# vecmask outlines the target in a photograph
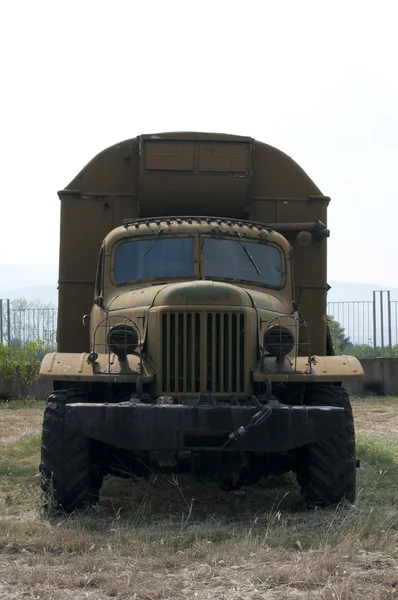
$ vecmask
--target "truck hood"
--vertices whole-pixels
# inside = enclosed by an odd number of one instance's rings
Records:
[[[118,310],[122,310],[134,308],[150,308],[153,304],[155,298],[160,291],[170,284],[161,284],[159,285],[145,287],[133,290],[124,291],[120,293],[112,299],[107,306],[107,309],[111,311]]]
[[[260,291],[243,288],[229,283],[205,280],[163,284],[122,292],[111,300],[108,306],[108,310],[122,310],[134,308],[149,308],[153,306],[174,306],[207,305],[238,306],[269,310],[285,314],[290,314],[292,310],[288,303],[281,298],[266,291]]]

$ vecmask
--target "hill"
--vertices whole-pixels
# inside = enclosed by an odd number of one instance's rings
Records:
[[[58,276],[58,264],[41,264],[27,263],[25,264],[8,265],[0,264],[0,298],[12,298],[24,296],[28,294],[38,298],[52,296],[48,288],[52,288],[56,291]]]
[[[0,298],[16,298],[23,297],[29,300],[39,299],[46,303],[57,304],[57,294],[58,264],[20,264],[18,265],[0,265]],[[386,285],[384,287],[369,283],[360,284],[340,282],[330,282],[331,288],[328,294],[328,302],[366,301],[370,301],[374,290],[390,289]],[[392,300],[398,300],[398,288],[390,288]]]
[[[374,284],[370,284],[366,283],[362,284],[337,282],[329,282],[331,288],[328,293],[328,302],[367,301],[371,301],[373,298],[373,291],[387,290],[390,289],[391,295],[391,300],[398,300],[398,288],[390,288],[387,286],[382,287]]]

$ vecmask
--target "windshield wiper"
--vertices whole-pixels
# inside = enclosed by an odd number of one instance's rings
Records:
[[[147,250],[143,253],[141,257],[142,259],[146,257],[152,249],[157,242],[158,241],[158,237],[163,231],[163,229],[160,229],[156,234],[152,241],[152,243]]]
[[[242,241],[240,233],[238,233],[239,238],[239,242],[242,247],[249,258],[255,269],[258,275],[261,275],[261,273],[254,260],[250,253]]]

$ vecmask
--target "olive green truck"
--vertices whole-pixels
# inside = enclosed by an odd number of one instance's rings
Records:
[[[273,147],[247,137],[204,133],[166,133],[145,135],[116,144],[97,155],[59,195],[61,202],[59,285],[58,352],[44,356],[40,377],[53,381],[53,392],[48,398],[43,421],[41,465],[42,485],[58,507],[66,511],[97,501],[105,474],[147,476],[154,471],[183,473],[217,479],[224,490],[234,490],[267,476],[294,471],[307,506],[326,506],[355,498],[356,462],[354,425],[349,398],[341,383],[364,378],[360,363],[352,356],[335,356],[327,324],[326,308],[327,278],[327,208],[330,201],[292,159]]]

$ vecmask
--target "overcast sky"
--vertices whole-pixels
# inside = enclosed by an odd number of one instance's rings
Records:
[[[95,154],[111,144],[144,133],[180,130],[214,131],[247,135],[277,147],[291,156],[305,169],[324,194],[332,197],[329,213],[329,281],[366,282],[398,288],[397,249],[398,175],[398,6],[396,2],[315,1],[174,1],[37,1],[3,1],[0,5],[1,95],[0,128],[1,173],[0,264],[58,262],[59,201],[55,192],[65,186]]]

